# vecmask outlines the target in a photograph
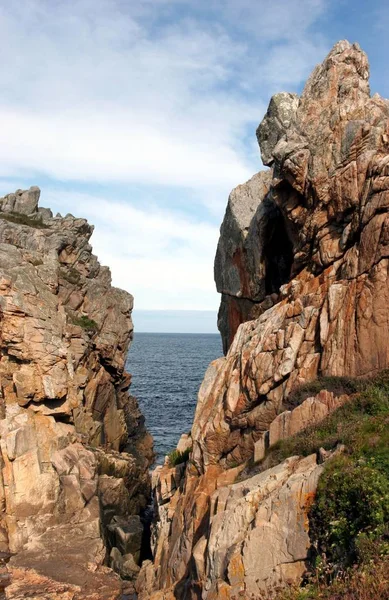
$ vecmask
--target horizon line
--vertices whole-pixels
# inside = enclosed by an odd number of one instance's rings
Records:
[[[143,331],[135,330],[134,328],[133,332],[134,334],[138,333],[154,335],[159,334],[163,335],[167,334],[172,335],[220,335],[220,331],[210,332],[200,332],[202,331],[195,332],[191,331],[193,332],[187,331],[189,332],[181,331],[154,331],[156,332],[148,331]]]
[[[141,309],[133,308],[133,311],[142,312],[170,312],[174,313],[181,312],[209,312],[213,313],[217,312],[218,309]]]

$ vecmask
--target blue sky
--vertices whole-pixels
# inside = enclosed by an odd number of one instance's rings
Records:
[[[344,38],[359,42],[370,58],[372,91],[389,97],[389,8],[386,1],[338,0],[19,0],[15,2],[0,0],[1,71],[0,82],[1,153],[0,168],[0,195],[35,184],[42,188],[41,203],[57,211],[86,217],[97,226],[91,242],[102,263],[110,265],[114,284],[133,292],[141,324],[149,311],[178,310],[213,311],[215,316],[219,301],[213,282],[213,260],[221,222],[230,190],[262,168],[254,132],[263,116],[272,93],[283,90],[299,92],[314,65],[322,60],[335,42]],[[177,315],[177,326],[188,330],[188,318]],[[204,331],[210,331],[209,316],[204,315]]]

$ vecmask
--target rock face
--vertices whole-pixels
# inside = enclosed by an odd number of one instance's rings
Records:
[[[218,271],[222,255],[225,273],[234,273],[235,288],[228,284],[225,275],[216,275],[218,290],[224,293],[219,322],[226,349],[230,346],[239,323],[254,318],[280,300],[279,289],[298,274],[300,282],[304,273],[315,277],[332,267],[337,267],[335,279],[343,281],[360,277],[378,263],[378,254],[385,246],[383,220],[385,211],[388,102],[377,95],[370,98],[368,80],[369,69],[366,55],[356,46],[341,41],[334,48],[323,64],[316,68],[308,81],[298,102],[294,95],[276,95],[271,102],[267,114],[257,131],[264,162],[272,167],[270,172],[259,174],[243,186],[239,186],[231,195],[221,233],[216,263]],[[270,182],[270,191],[264,188],[263,193],[254,193],[245,222],[235,216],[235,206],[246,203],[247,190],[252,188],[252,182],[259,177]],[[262,232],[266,225],[268,211],[278,209],[276,233],[267,232],[268,240],[261,234],[259,243],[256,235],[248,235],[253,229]],[[372,247],[366,248],[367,239],[372,241]],[[262,291],[258,285],[258,278],[262,280]],[[231,226],[231,215],[234,221],[234,232]],[[270,261],[271,269],[263,268]]]
[[[128,394],[131,378],[124,370],[125,358],[132,332],[131,314],[133,298],[124,291],[112,287],[109,269],[99,265],[89,243],[93,229],[86,221],[69,215],[53,217],[50,210],[38,207],[40,191],[35,187],[27,191],[18,191],[0,200],[0,377],[1,381],[0,418],[1,475],[0,482],[0,551],[13,554],[8,564],[10,584],[6,589],[7,598],[41,598],[42,588],[47,590],[46,598],[82,599],[118,598],[121,592],[121,580],[106,564],[110,549],[126,523],[146,505],[149,492],[148,468],[152,458],[152,444],[135,399]]]
[[[358,46],[344,41],[337,43],[323,63],[314,70],[300,98],[289,94],[275,95],[257,132],[264,163],[271,167],[231,192],[215,260],[215,279],[222,298],[218,321],[227,355],[210,365],[199,393],[198,403],[191,433],[193,448],[185,473],[167,473],[164,466],[154,483],[157,493],[159,517],[154,548],[154,563],[144,564],[137,583],[141,598],[218,598],[247,597],[302,576],[309,549],[307,514],[321,470],[315,455],[303,460],[294,456],[277,467],[239,483],[233,483],[247,461],[261,458],[269,445],[320,420],[347,399],[323,391],[290,411],[287,400],[296,388],[321,376],[367,376],[389,367],[389,285],[389,101],[369,94],[367,57]]]

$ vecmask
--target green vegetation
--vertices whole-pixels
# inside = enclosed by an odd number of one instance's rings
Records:
[[[28,261],[34,266],[39,266],[43,264],[43,260],[42,259],[33,257]]]
[[[354,394],[351,400],[321,423],[291,438],[281,441],[269,450],[263,461],[251,468],[251,472],[266,469],[293,455],[305,456],[317,452],[321,448],[332,450],[342,443],[345,451],[326,462],[309,515],[312,550],[310,574],[304,587],[274,592],[276,600],[388,600],[389,594],[389,372],[384,372],[373,380],[331,380],[332,390]],[[294,396],[302,401],[306,397],[326,387],[325,382],[321,380],[303,388]]]
[[[35,219],[24,214],[11,212],[9,213],[0,213],[0,218],[7,221],[18,224],[26,225],[30,227],[41,229],[47,229],[49,226],[43,222],[41,217]]]
[[[327,448],[337,435],[337,443],[343,443],[346,447],[345,453],[334,458],[326,463],[324,473],[320,479],[315,500],[310,513],[310,531],[325,574],[334,573],[356,564],[364,564],[389,556],[389,373],[383,373],[379,378],[368,383],[355,399],[334,413],[327,421],[327,426],[317,427],[322,436],[326,432],[323,441]]]
[[[79,317],[74,317],[73,320],[73,324],[79,326],[88,331],[91,332],[97,331],[98,327],[97,323],[93,320],[86,316],[83,316]]]
[[[186,449],[185,451],[181,452],[175,449],[169,453],[168,458],[170,466],[176,466],[180,464],[185,463],[189,460],[190,449]]]
[[[386,424],[389,417],[389,371],[385,371],[379,377],[372,380],[344,380],[344,378],[331,378],[333,387],[339,394],[343,393],[354,394],[353,398],[343,406],[338,409],[318,425],[308,428],[294,436],[280,441],[270,448],[263,460],[244,472],[244,478],[272,467],[293,455],[307,456],[316,452],[321,448],[332,450],[339,444],[343,444],[356,455],[360,452],[367,459],[371,457],[387,466],[389,458],[389,430]],[[299,390],[301,401],[321,389],[327,389],[327,378],[305,386]],[[347,381],[347,388],[342,385],[343,381]],[[380,429],[387,429],[386,433]]]
[[[374,458],[366,460],[362,454],[351,452],[351,455],[339,455],[327,463],[323,475],[319,481],[315,502],[310,512],[310,530],[320,556],[325,556],[325,562],[337,566],[347,566],[364,559],[370,551],[370,542],[379,543],[382,551],[389,554],[389,541],[384,541],[389,532],[389,478],[376,464]]]

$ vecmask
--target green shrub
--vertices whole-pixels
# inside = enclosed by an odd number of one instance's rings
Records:
[[[316,574],[328,579],[329,574],[333,577],[343,570],[353,565],[367,565],[372,561],[378,561],[389,554],[389,392],[388,373],[384,372],[372,381],[365,382],[359,394],[351,401],[336,411],[323,423],[317,427],[317,434],[325,447],[329,447],[336,442],[345,444],[346,452],[327,462],[319,482],[314,502],[309,515],[311,539],[318,555],[324,562],[325,570],[313,569]]]
[[[169,453],[168,458],[170,466],[176,466],[180,464],[185,463],[188,461],[190,453],[190,449],[186,449],[185,451],[181,452],[176,449],[174,449]]]
[[[86,316],[80,316],[82,317],[77,317],[73,318],[73,324],[79,326],[88,331],[95,331],[99,328],[98,327],[97,323],[93,320]]]
[[[375,467],[374,461],[367,461],[363,458],[356,459],[352,456],[345,456],[341,455],[327,462],[324,472],[319,481],[315,501],[310,513],[310,530],[320,555],[325,554],[326,558],[330,563],[351,564],[361,559],[359,551],[359,543],[370,540],[379,540],[384,533],[389,520],[389,480],[384,473]]]
[[[45,229],[49,227],[48,225],[43,222],[41,216],[36,219],[20,213],[15,213],[11,212],[9,213],[0,213],[0,218],[7,221],[18,224],[26,225],[34,228]]]

